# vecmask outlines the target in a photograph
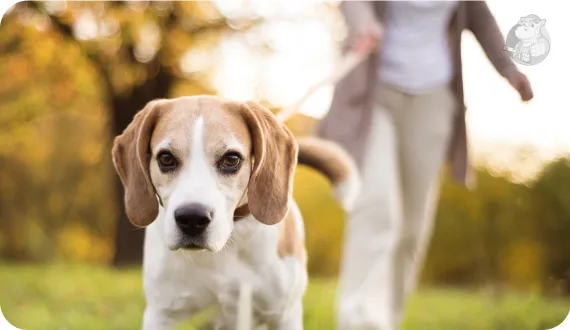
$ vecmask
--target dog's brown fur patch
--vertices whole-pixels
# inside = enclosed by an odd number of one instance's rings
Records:
[[[301,228],[298,228],[300,221],[296,218],[296,214],[290,210],[284,220],[279,225],[278,252],[279,257],[283,258],[287,256],[292,256],[306,266],[307,259],[307,255]]]
[[[324,174],[334,185],[348,181],[352,173],[357,171],[347,152],[335,143],[314,137],[305,137],[298,140],[299,147],[298,156],[298,163],[304,165],[308,166]]]

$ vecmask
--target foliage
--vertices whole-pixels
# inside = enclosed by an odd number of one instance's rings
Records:
[[[554,294],[567,294],[569,260],[567,255],[568,243],[567,237],[570,233],[570,214],[564,205],[569,205],[561,190],[566,189],[570,167],[567,159],[562,158],[552,162],[531,182],[516,184],[506,179],[507,174],[500,176],[494,176],[484,169],[478,170],[478,187],[471,192],[462,189],[448,181],[444,181],[436,229],[431,251],[426,268],[426,279],[439,278],[438,282],[464,282],[493,283],[531,290],[542,290]]]
[[[206,67],[183,70],[182,59],[194,52],[215,56],[215,47],[222,35],[246,29],[257,21],[253,18],[233,22],[220,15],[208,2],[156,2],[150,3],[86,2],[54,2],[38,4],[25,2],[5,16],[0,27],[0,76],[0,164],[0,259],[43,262],[74,261],[108,264],[115,249],[116,218],[121,214],[114,184],[116,177],[110,163],[110,133],[117,130],[116,119],[129,120],[139,104],[161,93],[171,96],[213,93]],[[474,191],[468,191],[443,178],[434,238],[422,278],[429,283],[488,285],[499,291],[509,287],[531,291],[543,291],[554,295],[570,293],[570,203],[570,161],[563,158],[546,165],[533,181],[516,182],[512,173],[494,173],[492,169],[480,167],[477,172],[478,186]],[[345,216],[332,196],[329,184],[321,175],[300,166],[295,177],[295,197],[305,217],[310,270],[313,275],[330,276],[337,274]],[[310,134],[316,120],[298,115],[287,123],[298,136]],[[159,73],[165,76],[172,85],[165,89]],[[74,30],[78,21],[83,21],[84,29]],[[121,105],[129,105],[134,109],[126,109]]]
[[[121,198],[109,198],[117,195],[118,180],[110,164],[110,138],[122,131],[137,111],[151,99],[172,96],[211,93],[206,70],[193,66],[195,71],[182,70],[184,57],[196,51],[209,52],[223,33],[244,29],[255,23],[255,19],[231,20],[221,16],[210,2],[25,2],[17,4],[4,18],[0,30],[0,51],[3,55],[0,65],[0,74],[5,77],[0,84],[0,98],[3,110],[0,114],[0,215],[3,220],[3,229],[0,233],[0,256],[10,259],[43,260],[78,258],[106,263],[118,247],[113,244],[113,233],[127,226],[123,214]],[[68,238],[70,233],[88,233],[86,251],[70,255]],[[139,234],[128,227],[124,235]]]
[[[61,252],[56,243],[58,235],[62,235],[61,229],[69,226],[80,225],[92,235],[103,238],[111,235],[114,228],[112,221],[115,212],[113,202],[107,197],[113,193],[106,179],[110,177],[108,135],[106,129],[107,117],[96,86],[97,77],[74,47],[62,42],[58,35],[5,18],[0,29],[1,48],[6,50],[0,62],[0,74],[11,79],[3,79],[0,83],[0,97],[2,108],[0,115],[0,217],[2,224],[0,235],[1,254],[6,258],[36,260],[58,258]],[[66,54],[67,61],[61,61],[61,54]],[[112,248],[108,239],[104,239],[108,248]]]

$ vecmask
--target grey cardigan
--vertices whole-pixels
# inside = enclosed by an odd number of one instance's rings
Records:
[[[453,135],[448,150],[448,160],[453,178],[464,184],[470,183],[470,168],[468,160],[467,137],[466,130],[461,61],[461,33],[466,28],[472,32],[496,70],[504,77],[509,70],[518,70],[503,48],[506,42],[485,1],[460,1],[449,25],[449,42],[453,58],[454,76],[452,80],[452,87],[458,101],[457,114],[454,123]],[[317,136],[335,141],[345,148],[361,166],[369,134],[375,87],[378,82],[377,71],[379,56],[374,52],[370,57],[357,67],[337,84],[330,109],[317,128]],[[361,24],[366,24],[372,21],[381,22],[385,11],[385,1],[343,1],[341,6],[349,31]]]

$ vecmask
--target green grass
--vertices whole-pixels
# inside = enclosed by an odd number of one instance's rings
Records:
[[[79,329],[83,330],[98,329],[139,329],[144,305],[141,287],[140,269],[121,271],[98,267],[63,265],[50,266],[12,265],[0,265],[0,306],[4,314],[11,323],[20,328],[49,330]],[[494,304],[485,293],[446,289],[425,289],[419,291],[412,299],[408,307],[403,329],[408,330],[492,330],[544,330],[552,328],[563,320],[570,308],[570,300],[546,299],[539,296],[510,293]],[[335,281],[313,279],[305,299],[305,329],[334,329],[333,306]],[[186,325],[183,329],[192,329],[191,325]]]

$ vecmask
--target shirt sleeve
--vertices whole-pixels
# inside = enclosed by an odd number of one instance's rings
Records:
[[[379,20],[376,16],[374,8],[374,1],[345,1],[340,2],[340,9],[344,16],[349,29],[353,29],[361,26],[365,26],[369,24],[379,24]]]
[[[466,1],[467,11],[467,27],[474,35],[480,44],[486,55],[498,72],[503,76],[512,69],[516,69],[516,66],[508,55],[503,49],[505,45],[505,39],[501,32],[493,15],[490,11],[485,1]]]

